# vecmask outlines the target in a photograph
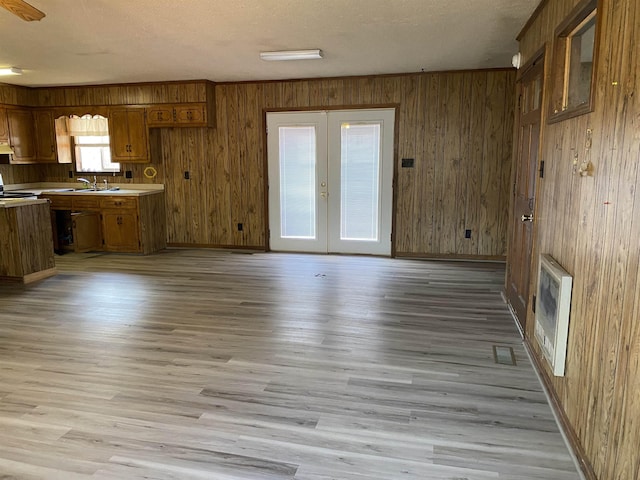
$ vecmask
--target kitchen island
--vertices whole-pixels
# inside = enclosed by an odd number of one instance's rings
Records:
[[[31,199],[8,199],[0,201],[0,281],[16,281],[28,283],[42,279],[56,274],[49,206],[49,202],[45,200]]]

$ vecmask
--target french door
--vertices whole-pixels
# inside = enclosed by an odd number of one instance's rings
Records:
[[[270,249],[278,251],[391,255],[392,184],[393,170],[394,109],[367,109],[312,112],[267,113],[269,196],[269,231]]]

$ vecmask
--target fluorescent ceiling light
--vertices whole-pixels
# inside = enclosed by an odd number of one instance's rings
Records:
[[[6,76],[11,75],[22,75],[23,72],[21,68],[13,67],[6,67],[4,68],[0,68],[0,75]]]
[[[299,50],[283,51],[261,52],[259,57],[263,60],[270,61],[304,60],[313,59],[323,59],[323,54],[321,49],[312,49],[310,50]]]

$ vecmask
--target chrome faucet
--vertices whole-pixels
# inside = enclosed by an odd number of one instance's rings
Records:
[[[97,179],[95,175],[93,178],[93,183],[86,179],[81,177],[77,179],[77,181],[82,182],[86,185],[87,188],[92,188],[93,190],[97,190]]]

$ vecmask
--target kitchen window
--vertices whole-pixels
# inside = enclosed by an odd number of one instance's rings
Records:
[[[111,152],[108,119],[100,115],[88,115],[80,116],[72,115],[56,119],[56,130],[59,156],[63,152],[69,152],[64,158],[68,158],[67,163],[74,161],[77,173],[120,173],[120,163],[111,161]]]
[[[110,149],[109,136],[78,135],[73,137],[76,168],[76,172],[91,173],[105,172],[114,173],[120,172],[120,163],[111,162],[111,153]]]

